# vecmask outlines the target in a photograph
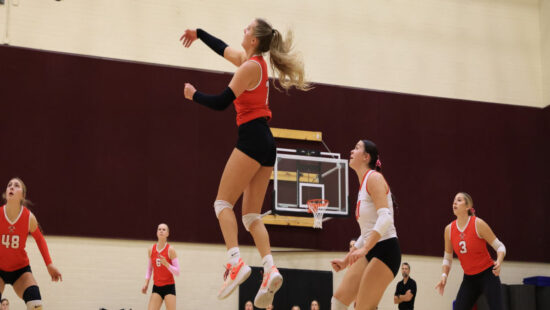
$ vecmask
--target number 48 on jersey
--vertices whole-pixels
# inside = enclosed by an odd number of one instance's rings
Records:
[[[19,248],[19,235],[2,235],[1,240],[2,245],[6,247],[6,248],[10,248],[10,247],[15,249]]]

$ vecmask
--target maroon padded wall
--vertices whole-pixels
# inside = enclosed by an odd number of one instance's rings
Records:
[[[157,223],[168,222],[173,240],[191,242],[222,243],[222,238],[212,207],[222,170],[237,138],[233,107],[218,113],[183,99],[183,82],[190,82],[203,92],[221,92],[232,76],[228,74],[87,57],[0,46],[0,136],[2,143],[0,181],[7,183],[11,176],[21,176],[29,188],[29,198],[36,203],[32,208],[47,234],[154,240]],[[550,145],[550,110],[365,90],[317,84],[314,90],[307,92],[291,92],[289,96],[272,90],[270,100],[274,116],[271,125],[275,127],[322,131],[330,150],[347,155],[358,139],[369,138],[378,144],[385,174],[399,203],[395,220],[403,252],[408,254],[441,255],[443,248],[443,228],[453,218],[451,203],[457,191],[467,191],[472,195],[478,215],[487,221],[508,249],[508,259],[528,261],[550,261],[550,249],[547,241],[550,198]],[[272,245],[329,250],[346,250],[348,239],[358,235],[359,229],[352,217],[325,222],[322,232],[304,228],[269,226]],[[350,194],[354,202],[359,181],[351,172]],[[240,239],[244,244],[252,244],[252,238],[241,228]],[[269,189],[263,211],[272,206]]]

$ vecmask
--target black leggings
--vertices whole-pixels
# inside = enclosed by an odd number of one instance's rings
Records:
[[[473,306],[483,292],[488,302],[490,310],[502,310],[503,308],[501,285],[499,277],[494,275],[492,271],[493,267],[491,267],[475,275],[464,275],[463,281],[458,292],[454,309],[457,310],[471,310]]]

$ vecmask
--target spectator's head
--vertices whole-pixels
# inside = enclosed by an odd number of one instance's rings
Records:
[[[311,301],[310,310],[319,310],[320,308],[319,304],[317,300],[313,300]]]
[[[275,309],[273,305],[271,304],[267,306],[266,309],[267,310],[274,310]]]
[[[356,242],[356,239],[352,239],[351,241],[350,239],[349,246],[350,251],[354,246]]]
[[[253,310],[253,305],[252,301],[247,301],[245,304],[245,305],[244,309],[247,310]]]
[[[403,278],[405,278],[409,277],[410,271],[410,265],[406,262],[405,261],[402,265],[401,269]]]
[[[294,305],[291,309],[292,310],[300,310],[300,307],[298,305]]]
[[[1,300],[1,303],[0,310],[9,310],[9,303],[8,299],[5,298]]]

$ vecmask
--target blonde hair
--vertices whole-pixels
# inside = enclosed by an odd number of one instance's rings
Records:
[[[266,21],[260,18],[256,18],[256,25],[254,29],[254,35],[259,41],[257,51],[261,53],[270,52],[270,64],[275,76],[282,87],[287,90],[294,86],[297,89],[305,91],[312,89],[310,83],[305,80],[304,64],[302,60],[301,55],[293,50],[293,33],[289,30],[286,35],[286,39],[284,39],[281,33],[275,29]],[[273,85],[278,89],[275,84]]]
[[[474,215],[473,206],[473,200],[472,198],[468,193],[464,192],[459,192],[460,195],[461,193],[464,197],[466,201],[466,205],[469,205],[470,207],[470,209],[468,209],[468,215]]]

